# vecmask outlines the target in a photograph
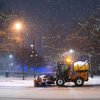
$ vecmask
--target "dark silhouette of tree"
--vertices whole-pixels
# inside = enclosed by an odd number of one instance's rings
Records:
[[[31,50],[32,49],[26,48],[24,48],[24,64],[30,69],[32,67],[36,67],[37,68],[42,67],[45,63],[43,57],[41,56],[37,53],[36,52],[35,50],[33,56]],[[16,51],[18,52],[14,52],[16,62],[18,63],[16,64],[22,64],[22,62],[23,58],[21,48],[19,51],[21,52]]]
[[[29,68],[33,67],[37,68],[42,67],[45,63],[43,57],[39,55],[35,50],[33,55],[31,51],[31,50],[32,49],[25,49],[25,54],[24,52],[25,58],[25,65]]]

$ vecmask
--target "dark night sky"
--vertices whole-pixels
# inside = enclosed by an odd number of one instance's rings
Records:
[[[30,45],[32,42],[32,37],[34,34],[35,38],[36,48],[39,52],[40,47],[41,49],[40,43],[41,37],[40,33],[44,32],[46,33],[48,32],[46,28],[48,24],[48,21],[49,19],[54,17],[56,19],[57,23],[62,25],[62,23],[64,27],[64,31],[60,34],[66,34],[71,31],[70,27],[72,23],[76,20],[83,18],[84,19],[85,17],[96,13],[96,14],[100,13],[100,0],[0,0],[0,1],[4,1],[7,7],[10,8],[19,9],[23,14],[25,18],[25,22],[26,21],[29,28],[27,35],[28,35],[26,45],[30,46]],[[40,30],[42,29],[43,31]]]

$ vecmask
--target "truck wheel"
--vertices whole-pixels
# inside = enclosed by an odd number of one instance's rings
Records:
[[[83,86],[84,80],[82,77],[77,77],[75,80],[75,85],[78,86]]]
[[[65,82],[63,78],[57,78],[56,83],[58,86],[63,86]]]

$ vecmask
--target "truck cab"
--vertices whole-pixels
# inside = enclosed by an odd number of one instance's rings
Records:
[[[69,81],[70,80],[69,77],[71,68],[69,64],[68,63],[64,61],[61,61],[57,63],[57,74],[56,72],[57,76],[56,83],[59,87],[60,86],[64,85],[64,83]]]
[[[66,83],[64,82],[74,82],[76,86],[82,86],[84,83],[84,81],[88,81],[88,70],[84,70],[86,69],[83,70],[75,70],[76,67],[79,67],[77,64],[77,66],[70,66],[72,65],[65,61],[61,61],[57,63],[57,67],[56,78],[56,83],[58,86],[62,86]],[[81,65],[79,69],[83,69],[85,67],[86,68],[87,68],[87,61],[86,64],[85,62],[82,66]],[[73,72],[72,70],[71,72],[72,68],[72,67],[75,67]]]

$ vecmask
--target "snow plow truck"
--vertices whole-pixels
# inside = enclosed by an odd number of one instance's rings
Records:
[[[68,61],[59,61],[57,64],[57,70],[54,78],[50,79],[50,76],[48,79],[54,83],[55,82],[58,86],[62,86],[67,82],[74,82],[76,86],[82,86],[84,83],[84,81],[88,81],[88,76],[89,66],[89,62],[87,61],[84,62],[80,61],[74,63],[72,67],[72,64],[67,62]],[[42,85],[43,84],[44,85],[45,84],[46,86],[46,81],[43,80],[45,79],[43,79],[39,77],[38,76],[38,80],[36,79],[34,79],[35,86],[36,84],[39,85],[37,84]],[[40,83],[42,84],[39,84]]]

